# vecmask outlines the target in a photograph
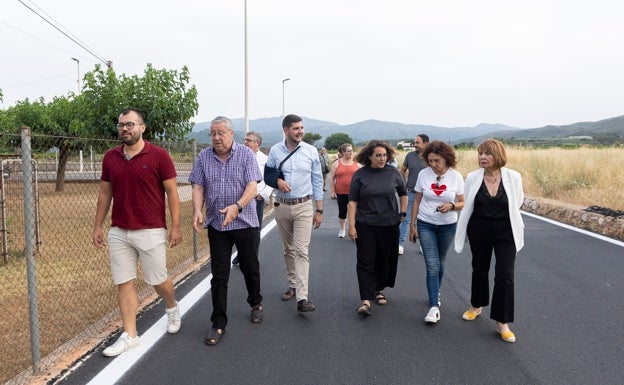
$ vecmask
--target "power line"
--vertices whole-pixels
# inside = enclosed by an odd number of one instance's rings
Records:
[[[2,24],[22,34],[40,42],[50,46],[54,48],[74,56],[75,53],[57,46],[48,42],[45,41],[35,36],[30,34],[4,22],[4,21],[0,20],[0,24]]]
[[[35,10],[21,0],[18,0],[19,2],[46,22],[62,34],[100,61],[106,65],[110,65],[108,61],[97,54],[92,50],[84,45],[83,43],[79,42],[77,38],[72,37],[69,33],[64,31],[43,16]],[[31,1],[32,4],[38,8],[41,9],[41,8],[37,6]]]

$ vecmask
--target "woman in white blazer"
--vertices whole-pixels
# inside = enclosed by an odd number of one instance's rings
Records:
[[[478,146],[478,161],[481,168],[468,174],[465,183],[465,204],[458,221],[455,237],[455,249],[459,254],[463,249],[468,236],[472,257],[471,307],[462,315],[463,320],[471,321],[481,314],[483,307],[489,305],[489,273],[491,257],[493,251],[496,259],[494,285],[490,318],[496,321],[496,330],[505,342],[515,342],[516,338],[508,324],[514,321],[514,270],[516,254],[524,246],[524,226],[520,211],[524,198],[521,175],[515,171],[504,167],[508,161],[503,143],[495,139],[488,139]]]

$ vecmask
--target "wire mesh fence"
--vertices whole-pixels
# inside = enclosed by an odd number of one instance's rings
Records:
[[[108,329],[108,334],[119,326],[116,289],[112,282],[107,251],[92,246],[92,238],[102,158],[106,151],[120,142],[85,138],[75,138],[31,135],[32,153],[29,167],[23,167],[21,135],[2,133],[0,139],[0,159],[2,164],[0,182],[0,238],[2,254],[0,261],[0,307],[4,313],[0,320],[0,358],[0,383],[10,382],[16,384],[26,383],[32,373],[45,374],[59,359]],[[181,205],[183,240],[181,245],[167,249],[167,263],[170,277],[182,276],[208,257],[208,243],[205,236],[195,236],[189,221],[192,217],[191,188],[187,181],[195,156],[191,143],[181,142],[156,143],[169,150],[176,167]],[[144,283],[140,271],[136,282],[141,302],[152,295],[154,290]],[[32,240],[33,247],[29,250],[28,239]],[[24,170],[28,168],[32,171],[28,177]],[[172,223],[167,213],[167,223]],[[110,212],[106,223],[110,224]]]

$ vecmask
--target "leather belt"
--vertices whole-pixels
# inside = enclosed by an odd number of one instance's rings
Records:
[[[276,201],[283,204],[289,205],[293,205],[302,203],[306,202],[312,198],[309,196],[305,196],[305,197],[289,199],[285,199],[277,197],[276,196]]]

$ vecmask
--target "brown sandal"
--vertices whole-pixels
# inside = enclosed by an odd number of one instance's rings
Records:
[[[221,329],[221,332],[219,332],[220,329],[215,328],[211,328],[211,329],[208,333],[205,340],[205,343],[210,346],[213,346],[218,344],[225,331],[224,329]]]
[[[365,317],[371,315],[370,307],[371,306],[365,303],[362,303],[356,310],[359,315],[363,317]]]
[[[378,305],[385,305],[389,302],[388,301],[383,292],[380,291],[376,293],[375,300]]]

